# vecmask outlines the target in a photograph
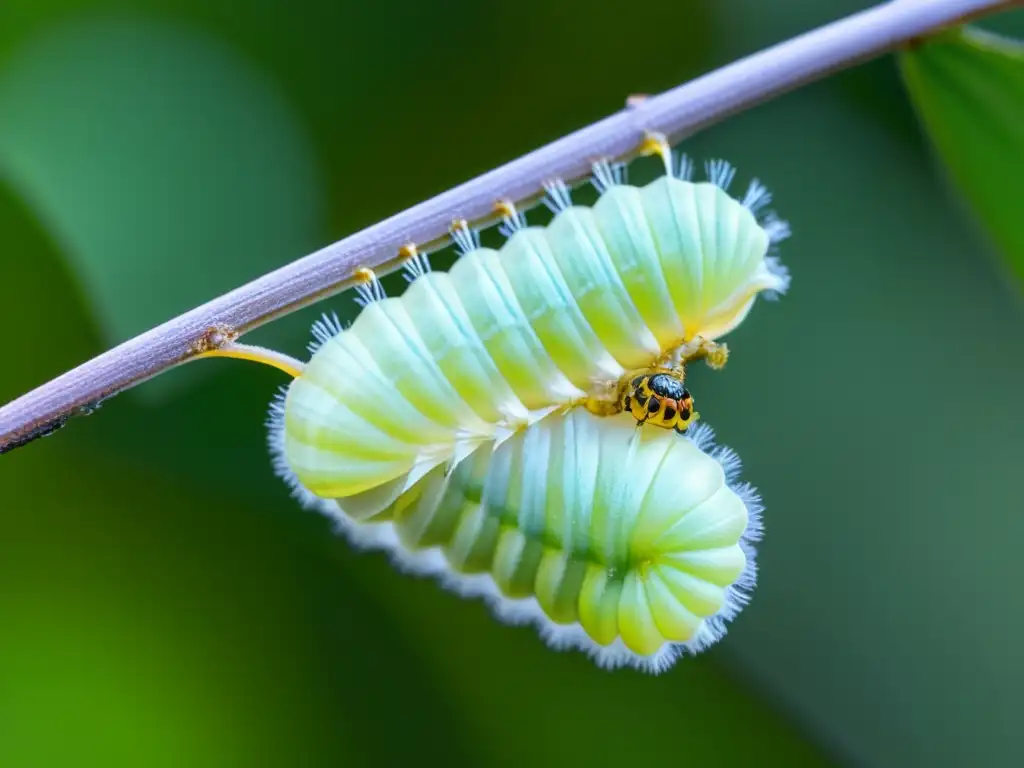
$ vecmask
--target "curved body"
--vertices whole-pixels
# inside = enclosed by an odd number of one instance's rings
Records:
[[[394,482],[407,489],[437,465],[467,455],[483,444],[502,440],[552,411],[563,409],[617,383],[626,370],[648,367],[694,337],[717,339],[743,320],[760,291],[784,291],[789,278],[768,254],[772,235],[750,209],[714,184],[665,176],[642,188],[611,183],[592,208],[565,206],[546,227],[520,227],[498,251],[478,247],[464,254],[447,273],[424,273],[401,296],[368,303],[351,327],[325,340],[287,392],[284,451],[290,468],[310,491],[325,498],[343,498]]]
[[[745,603],[754,579],[752,541],[759,533],[759,506],[751,488],[734,484],[739,462],[731,451],[711,448],[711,430],[701,425],[684,437],[667,430],[637,430],[630,416],[600,417],[578,408],[547,416],[498,445],[487,442],[455,465],[439,464],[408,489],[375,490],[346,499],[326,500],[311,494],[293,474],[284,473],[305,500],[336,518],[354,543],[387,550],[402,568],[439,575],[446,585],[462,593],[484,596],[503,620],[537,623],[544,638],[555,647],[578,646],[607,666],[635,665],[655,672],[666,667],[684,650],[698,651],[724,634],[724,623]],[[280,411],[274,432],[279,458],[285,459],[284,432]]]

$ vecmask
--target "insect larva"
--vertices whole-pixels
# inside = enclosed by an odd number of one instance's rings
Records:
[[[285,442],[287,406],[280,402],[273,415],[272,438],[278,468],[305,501],[332,516],[354,544],[386,550],[401,568],[439,577],[442,583],[460,594],[484,597],[498,617],[510,623],[535,623],[550,646],[583,648],[602,666],[632,665],[655,673],[669,667],[682,651],[696,653],[720,639],[726,624],[745,604],[755,580],[753,541],[760,535],[760,503],[752,487],[737,484],[739,458],[728,449],[712,447],[712,431],[702,424],[683,436],[667,430],[636,430],[629,416],[598,417],[581,408],[550,414],[500,444],[485,442],[456,465],[450,461],[436,466],[403,492],[384,486],[345,499],[325,500],[309,492],[292,472]]]
[[[734,170],[722,161],[707,164],[709,182],[693,183],[685,159],[676,172],[641,188],[626,186],[612,165],[594,167],[600,198],[593,208],[573,207],[565,184],[548,184],[548,204],[556,215],[546,228],[528,227],[520,213],[504,205],[506,243],[499,251],[482,247],[467,226],[452,232],[463,256],[448,273],[435,273],[411,245],[404,249],[410,286],[400,298],[387,299],[372,272],[358,293],[363,310],[349,329],[328,318],[315,325],[309,364],[239,345],[217,353],[266,361],[296,377],[273,408],[269,435],[277,469],[304,502],[334,517],[355,543],[384,548],[405,568],[432,573],[461,593],[483,595],[505,620],[535,622],[550,645],[583,647],[605,666],[630,664],[657,672],[684,650],[695,652],[716,641],[745,601],[754,581],[752,541],[758,536],[760,506],[752,488],[734,484],[739,459],[729,450],[712,448],[709,428],[688,429],[696,416],[683,380],[685,362],[703,357],[715,368],[725,363],[726,349],[714,341],[741,323],[759,294],[785,291],[789,279],[769,249],[789,232],[783,222],[760,212],[770,198],[756,181],[741,202],[727,195]],[[639,430],[637,420],[668,429]],[[646,399],[641,414],[632,398]]]
[[[759,293],[785,291],[789,277],[769,251],[788,231],[784,223],[761,212],[770,196],[756,180],[740,202],[726,194],[734,171],[724,161],[707,164],[708,182],[690,182],[687,161],[678,170],[640,188],[621,183],[613,166],[597,165],[594,180],[602,194],[592,209],[572,205],[565,185],[549,184],[549,203],[556,215],[546,227],[528,227],[515,212],[505,218],[509,237],[500,250],[479,247],[467,228],[455,233],[464,253],[448,273],[430,272],[424,260],[414,259],[409,270],[415,277],[400,298],[385,298],[374,279],[361,291],[364,307],[350,329],[322,334],[312,358],[287,391],[283,447],[289,465],[303,485],[322,498],[344,498],[392,482],[407,488],[437,465],[467,455],[485,442],[504,439],[552,411],[602,396],[629,370],[670,362],[683,345],[720,338],[744,319]]]

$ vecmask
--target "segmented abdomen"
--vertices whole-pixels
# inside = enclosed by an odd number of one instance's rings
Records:
[[[702,427],[691,438],[660,430],[636,431],[629,416],[599,418],[582,409],[547,416],[496,447],[486,443],[449,472],[440,465],[396,498],[373,493],[327,503],[355,540],[386,547],[402,565],[440,573],[455,589],[487,595],[504,618],[538,622],[549,642],[579,645],[607,664],[633,663],[656,668],[669,662],[677,649],[697,650],[719,638],[725,621],[742,605],[753,580],[752,549],[746,546],[758,531],[756,500],[743,488],[730,484],[736,468],[732,452],[709,450],[710,430]]]
[[[771,237],[750,210],[714,184],[690,182],[666,176],[642,188],[611,185],[592,208],[567,207],[545,228],[522,228],[498,251],[478,247],[463,255],[448,273],[429,273],[415,279],[401,297],[368,303],[351,327],[323,343],[287,393],[286,450],[289,464],[305,486],[320,496],[342,498],[403,477],[407,488],[438,463],[467,454],[478,445],[524,427],[552,410],[569,405],[631,368],[643,367],[695,335],[714,340],[740,323],[759,291],[784,289],[788,278],[766,257]]]

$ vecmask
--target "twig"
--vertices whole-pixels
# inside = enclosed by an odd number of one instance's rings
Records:
[[[743,110],[840,69],[854,65],[947,26],[1018,4],[1013,0],[893,0],[765,50],[657,96],[633,101],[628,108],[232,291],[124,343],[0,408],[0,453],[59,428],[68,417],[90,409],[101,400],[209,351],[218,338],[234,337],[350,286],[358,267],[372,267],[379,275],[395,269],[402,261],[403,246],[414,243],[425,252],[446,243],[450,222],[461,218],[478,224],[492,221],[497,200],[534,201],[546,180],[560,178],[571,182],[587,176],[595,159],[626,159],[634,157],[647,131],[662,133],[673,143]]]

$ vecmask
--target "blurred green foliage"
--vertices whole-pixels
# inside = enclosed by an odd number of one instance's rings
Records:
[[[1022,521],[1018,471],[1024,440],[1016,410],[1024,380],[1017,297],[989,266],[989,247],[940,182],[892,61],[882,60],[778,99],[698,136],[683,147],[697,157],[724,156],[768,183],[796,235],[782,250],[795,286],[779,304],[760,304],[730,342],[734,355],[724,372],[694,371],[691,382],[704,416],[745,459],[745,477],[762,489],[767,505],[759,590],[721,645],[659,677],[600,671],[581,655],[550,652],[530,630],[497,624],[478,601],[465,601],[392,569],[382,556],[352,551],[324,519],[300,510],[269,469],[262,421],[280,374],[231,360],[185,366],[105,404],[98,413],[0,460],[0,765],[391,765],[442,760],[452,765],[621,765],[683,761],[705,764],[1016,765],[1024,756],[1015,728],[1024,661],[1016,649],[1024,608],[1015,580]],[[629,92],[653,92],[867,4],[844,0],[679,2],[635,21],[613,0],[507,4],[258,0],[240,10],[225,0],[7,0],[0,12],[0,212],[4,299],[0,304],[3,402],[154,322],[617,109]],[[356,306],[343,296],[262,329],[251,338],[302,355],[310,320],[326,308],[351,317]],[[1002,32],[1022,28],[1018,13],[994,22]],[[637,183],[656,174],[656,163],[630,169]]]
[[[903,75],[922,119],[960,191],[965,194],[1018,281],[1024,286],[1024,218],[1021,214],[1024,187],[1024,43],[978,30],[956,29],[899,56]]]
[[[93,315],[100,321],[106,346],[137,333],[279,265],[281,254],[297,247],[314,248],[324,228],[325,194],[308,135],[273,81],[215,38],[165,22],[90,17],[38,33],[13,53],[0,73],[0,167],[5,178],[33,208],[78,274]],[[171,381],[162,378],[139,393],[144,398],[159,393]],[[244,259],[224,258],[231,253],[244,254]],[[286,339],[279,327],[275,341]]]

